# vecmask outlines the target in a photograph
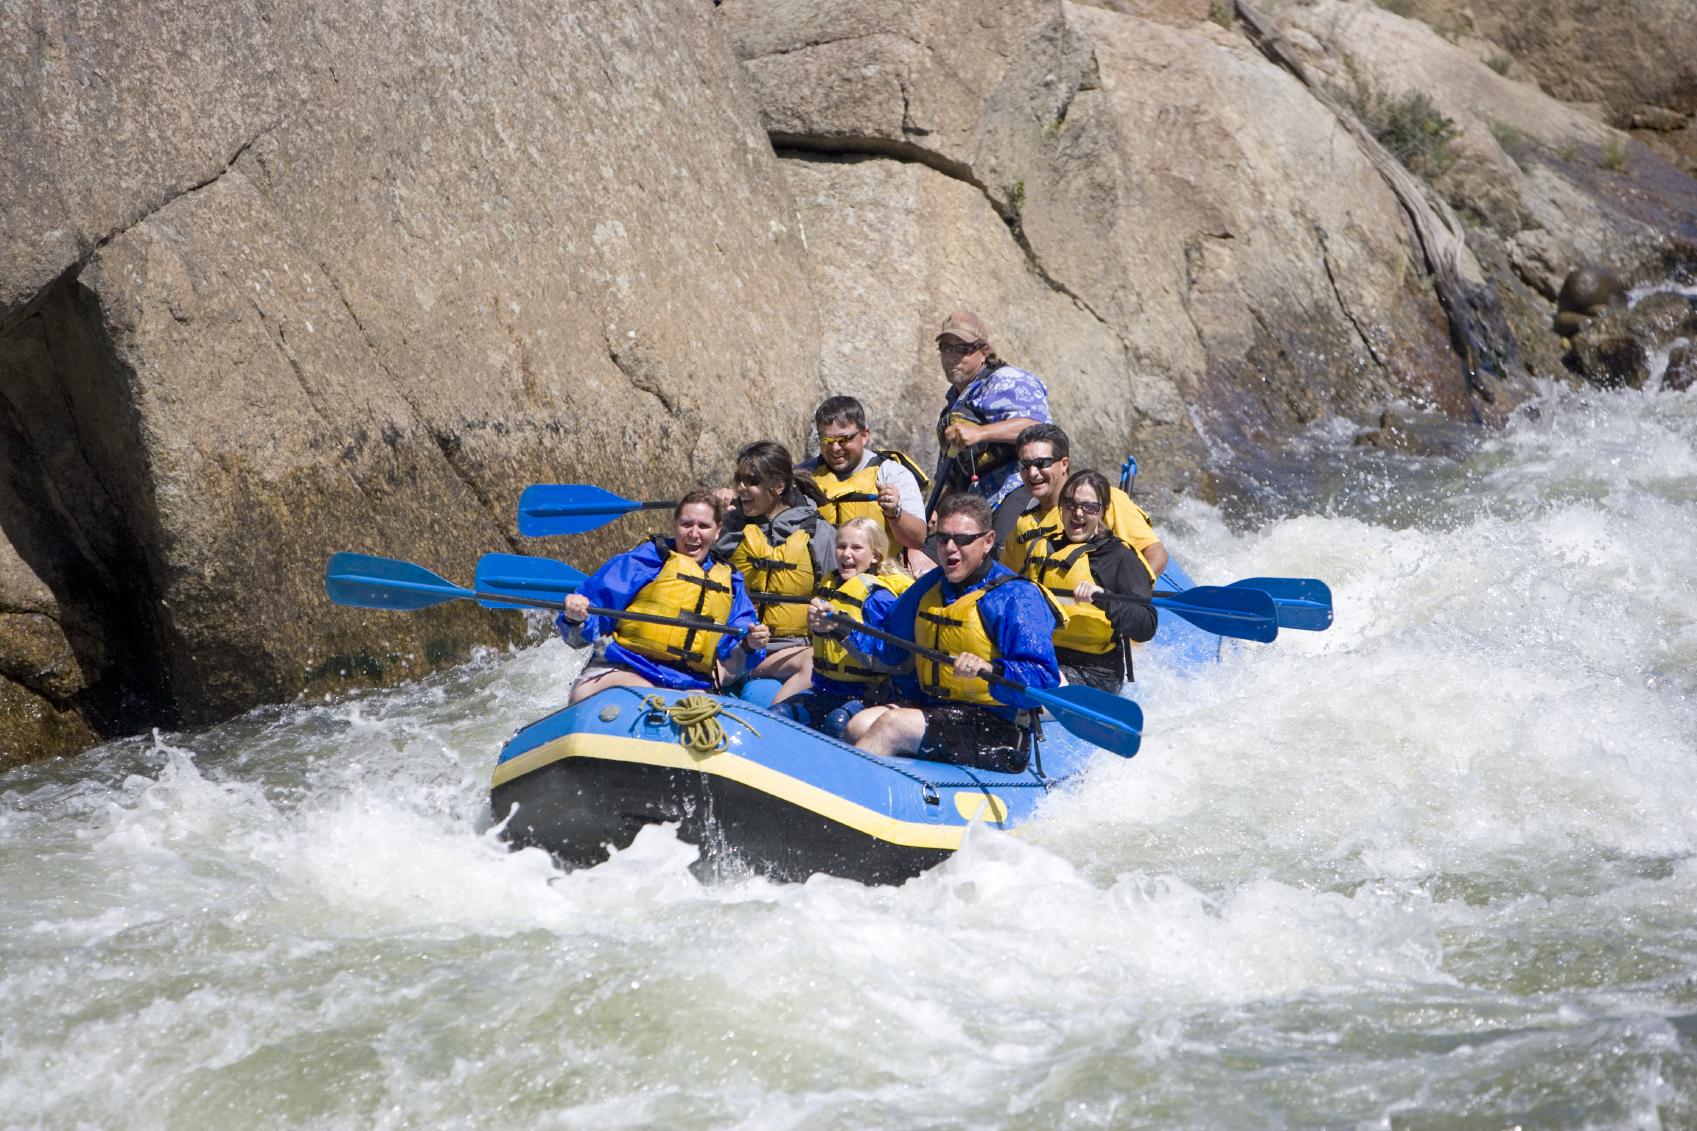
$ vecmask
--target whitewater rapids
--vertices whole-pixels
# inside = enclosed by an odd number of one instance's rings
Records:
[[[11,1128],[474,1128],[1665,1127],[1697,1125],[1697,397],[1554,391],[1460,463],[1349,449],[1343,422],[1311,430],[1313,461],[1336,471],[1298,513],[1234,533],[1213,508],[1188,503],[1162,531],[1199,584],[1257,575],[1320,576],[1333,586],[1338,613],[1332,630],[1237,647],[1197,679],[1139,662],[1147,738],[1132,762],[1106,756],[1018,836],[977,828],[953,860],[900,888],[693,877],[694,849],[655,827],[601,868],[564,875],[535,850],[510,855],[492,834],[487,785],[501,741],[560,703],[578,660],[557,639],[390,692],[264,711],[203,733],[138,739],[0,776],[0,1126]]]

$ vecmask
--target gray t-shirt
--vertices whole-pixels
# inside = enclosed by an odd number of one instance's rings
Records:
[[[895,486],[904,513],[920,514],[923,518],[924,499],[915,476],[896,459],[886,459],[879,465],[876,481],[880,485],[888,484]],[[870,446],[863,454],[853,473],[861,471],[879,457]],[[812,474],[822,466],[822,459],[816,456],[804,462],[800,469]]]

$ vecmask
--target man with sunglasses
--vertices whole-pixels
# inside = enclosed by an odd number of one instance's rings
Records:
[[[1000,563],[1017,573],[1026,573],[1024,568],[1032,543],[1043,537],[1059,537],[1065,517],[1057,508],[1062,489],[1070,474],[1070,445],[1066,432],[1051,423],[1027,427],[1017,439],[1018,462],[1023,488],[1009,496],[995,514]],[[1168,561],[1168,554],[1150,526],[1148,516],[1124,491],[1114,486],[1102,520],[1103,527],[1133,548],[1145,566],[1152,581],[1159,578]]]
[[[937,475],[946,477],[949,492],[969,491],[983,497],[994,506],[1020,485],[1015,470],[1017,436],[1030,425],[1051,421],[1045,384],[1034,375],[1002,362],[990,345],[985,324],[976,313],[962,310],[949,315],[936,339],[943,371],[951,387],[937,425],[940,456]]]
[[[928,535],[924,513],[924,476],[906,455],[896,450],[874,450],[869,447],[870,435],[863,405],[855,397],[834,396],[821,403],[814,416],[821,454],[797,467],[812,475],[828,500],[820,506],[820,512],[834,528],[861,516],[881,521],[893,544],[905,550],[906,565],[915,576],[936,567],[934,562],[920,552]]]
[[[957,656],[952,665],[915,657],[909,667],[905,652],[885,643],[878,658],[890,668],[905,667],[896,677],[896,690],[904,706],[867,708],[850,721],[849,733],[861,749],[885,755],[905,755],[1010,773],[1023,771],[1031,753],[1030,712],[1037,707],[1017,693],[976,677],[988,671],[1037,689],[1058,687],[1060,677],[1051,635],[1065,620],[1058,606],[1042,589],[996,563],[991,555],[990,507],[977,495],[957,494],[944,498],[937,509],[940,567],[911,586],[889,613],[887,630],[924,646]]]

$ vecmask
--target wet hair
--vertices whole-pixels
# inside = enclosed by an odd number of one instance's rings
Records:
[[[739,471],[745,467],[751,475],[761,483],[777,490],[781,502],[787,505],[797,505],[802,495],[817,505],[827,502],[825,494],[810,475],[795,473],[792,456],[786,447],[774,441],[762,440],[745,446],[737,453],[736,466]]]
[[[834,396],[821,403],[814,414],[814,426],[820,429],[831,424],[852,424],[859,432],[867,428],[864,407],[858,399],[848,396]]]
[[[981,496],[969,493],[957,493],[945,497],[937,506],[935,514],[939,527],[945,518],[962,514],[972,517],[981,531],[991,530],[992,526],[992,513],[989,503]]]
[[[684,507],[691,504],[706,504],[712,509],[715,524],[722,526],[724,517],[724,506],[719,497],[706,488],[695,488],[685,493],[674,508],[674,523],[678,520]]]
[[[1057,458],[1070,458],[1070,447],[1068,437],[1062,429],[1052,423],[1035,423],[1022,430],[1015,443],[1016,452],[1022,449],[1028,444],[1038,442],[1048,442],[1051,446],[1053,455]]]
[[[903,569],[898,561],[890,557],[890,539],[882,523],[870,517],[857,517],[842,523],[838,528],[839,534],[852,529],[863,532],[873,552],[873,560],[868,572],[878,576],[905,575],[907,571]]]
[[[1102,514],[1103,518],[1111,499],[1109,482],[1103,474],[1093,469],[1082,469],[1071,474],[1060,492],[1059,499],[1063,506],[1068,498],[1076,500],[1076,489],[1080,486],[1087,485],[1091,487],[1103,509]]]

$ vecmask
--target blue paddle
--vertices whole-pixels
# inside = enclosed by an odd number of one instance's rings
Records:
[[[488,608],[529,607],[560,610],[563,602],[503,593],[481,592],[462,588],[417,565],[402,561],[352,553],[333,554],[326,568],[326,592],[335,603],[346,606],[407,611],[417,610],[455,600],[477,600]],[[674,618],[590,606],[587,614],[614,619],[697,629],[716,634],[745,636],[749,628],[736,628],[709,620]]]
[[[580,571],[565,563],[550,559],[509,554],[491,553],[482,556],[477,563],[474,585],[480,592],[508,594],[519,597],[554,596],[576,592],[588,578]],[[517,604],[507,605],[485,600],[487,607],[525,607]]]
[[[528,486],[521,495],[518,510],[518,525],[521,536],[532,537],[582,533],[597,529],[619,517],[642,510],[673,510],[675,502],[637,502],[628,500],[597,487],[586,485],[539,485]]]
[[[1261,590],[1273,597],[1280,627],[1322,632],[1333,623],[1333,604],[1331,591],[1324,581],[1316,579],[1257,577],[1234,582],[1228,588]]]
[[[1156,596],[1151,602],[1155,607],[1175,613],[1203,630],[1217,635],[1266,643],[1275,640],[1280,626],[1274,599],[1262,590],[1206,586],[1198,586],[1167,596]],[[1129,601],[1136,598],[1121,594],[1101,593],[1094,599]],[[1051,587],[1050,591],[1058,596],[1071,597],[1072,590]]]
[[[1134,756],[1140,746],[1143,717],[1138,704],[1085,685],[1071,684],[1048,690],[1032,688],[988,671],[977,676],[990,684],[1006,687],[1047,708],[1064,728],[1081,739],[1127,758]],[[872,628],[850,618],[853,631],[893,644],[915,655],[943,664],[953,664],[955,657],[945,652],[926,648],[896,635]]]

